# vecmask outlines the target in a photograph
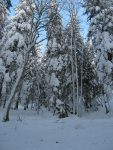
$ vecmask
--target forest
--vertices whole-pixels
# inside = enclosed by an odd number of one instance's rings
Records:
[[[65,150],[107,150],[113,150],[113,145],[112,141],[113,137],[113,0],[18,0],[0,0],[0,128],[2,132],[0,130],[0,150],[11,150],[15,149],[20,150],[56,150],[60,149]],[[14,144],[10,137],[14,137],[18,139]],[[95,137],[99,134],[97,140]],[[74,134],[76,129],[77,135]],[[30,146],[30,141],[33,143]],[[83,137],[86,138],[84,142]],[[10,139],[8,143],[6,142]]]

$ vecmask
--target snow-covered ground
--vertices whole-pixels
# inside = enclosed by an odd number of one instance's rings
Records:
[[[113,150],[113,118],[112,113],[108,115],[104,115],[104,112],[100,113],[96,112],[92,113],[88,113],[81,118],[78,118],[74,116],[71,116],[67,118],[63,119],[59,119],[56,117],[48,113],[41,113],[40,117],[35,112],[19,110],[20,111],[13,111],[11,112],[10,121],[6,123],[2,122],[3,111],[0,111],[0,150]]]

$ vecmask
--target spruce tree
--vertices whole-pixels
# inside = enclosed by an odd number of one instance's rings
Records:
[[[4,4],[9,11],[10,7],[12,7],[11,0],[3,0],[3,1]]]
[[[97,72],[100,83],[103,83],[103,89],[101,92],[103,96],[103,100],[106,108],[106,113],[110,112],[109,111],[109,105],[108,105],[112,92],[112,87],[113,83],[112,81],[113,63],[113,16],[112,18],[113,10],[113,1],[111,0],[110,1],[104,0],[103,1],[99,0],[94,0],[96,1],[90,0],[84,0],[84,4],[86,8],[86,13],[88,14],[90,21],[90,26],[89,35],[92,39],[93,48],[95,52],[96,56],[96,60],[95,58],[96,64]]]
[[[83,86],[83,94],[85,106],[86,110],[88,108],[93,108],[94,102],[95,101],[93,101],[95,97],[94,96],[94,92],[96,89],[95,90],[96,82],[96,75],[95,68],[94,59],[94,55],[92,47],[90,43],[90,42],[89,38],[88,38],[86,43],[85,46],[83,53],[83,80],[82,78]]]
[[[8,11],[12,5],[11,6],[11,1],[9,0],[0,0],[0,40],[2,38],[4,25],[5,25],[6,16],[8,15]]]
[[[26,38],[26,36],[30,30],[30,19],[28,15],[29,14],[29,10],[24,11],[24,7],[26,7],[26,1],[24,0],[24,1],[20,3],[18,7],[16,9],[16,15],[13,17],[6,20],[6,25],[4,29],[4,31],[3,38],[2,38],[0,46],[2,47],[1,52],[0,54],[3,61],[3,63],[5,67],[4,78],[3,85],[2,94],[4,98],[4,105],[5,107],[6,100],[9,95],[17,77],[23,63],[24,57],[24,53]]]
[[[55,113],[56,113],[58,109],[58,111],[63,118],[63,112],[65,117],[66,113],[64,106],[64,103],[62,99],[62,86],[64,73],[63,66],[64,66],[63,51],[62,47],[63,41],[62,28],[61,17],[58,11],[58,5],[56,0],[52,0],[49,13],[49,17],[47,29],[47,42],[46,63],[46,68],[48,84],[48,90],[49,90],[47,98],[48,98],[49,107],[51,105],[54,112]],[[50,92],[50,96],[49,94]]]
[[[5,11],[5,5],[4,7],[3,2],[4,1],[0,0],[0,40],[1,40],[3,33],[4,22],[5,18],[4,19]]]

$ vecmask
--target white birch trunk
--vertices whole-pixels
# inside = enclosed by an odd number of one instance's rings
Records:
[[[17,89],[20,81],[21,81],[22,76],[24,72],[24,69],[26,65],[26,63],[28,59],[28,53],[26,53],[24,62],[22,68],[19,73],[16,81],[11,91],[11,93],[8,100],[6,105],[6,109],[3,117],[3,122],[9,121],[9,114],[10,108],[12,103]]]
[[[81,94],[79,100],[79,117],[83,116],[82,115],[83,101],[83,42],[82,44],[82,58],[81,62],[82,60],[81,71]]]
[[[72,74],[72,78],[73,88],[72,86],[73,90],[72,88],[73,93],[72,91],[73,97],[73,114],[77,113],[76,112],[76,108],[75,110],[76,105],[75,98],[75,84],[74,71],[74,67],[73,54],[73,26],[72,22],[73,24],[72,17],[72,13],[71,16],[71,60]]]
[[[79,118],[79,85],[78,81],[79,83],[78,78],[78,65],[76,51],[76,46],[74,41],[74,46],[75,50],[74,51],[75,55],[75,59],[76,71],[76,82],[77,94],[77,98],[75,103],[76,107],[77,115]]]

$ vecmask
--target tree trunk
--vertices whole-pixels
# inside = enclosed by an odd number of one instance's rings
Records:
[[[4,21],[3,16],[3,7],[2,0],[0,0],[0,40],[2,37],[2,29]]]
[[[16,100],[14,110],[18,110],[19,100]]]
[[[74,67],[73,54],[73,25],[71,21],[71,60],[72,74],[72,79],[73,87],[72,85],[73,90],[72,88],[73,93],[72,91],[73,99],[73,114],[77,113],[76,112],[75,107],[76,107],[75,100],[75,84],[74,71]],[[72,21],[72,17],[71,15],[71,19]]]
[[[3,108],[5,108],[6,104],[6,96],[5,99],[3,101]]]
[[[18,90],[19,90],[19,91],[16,92],[15,96],[14,100],[15,98],[15,103],[14,110],[17,110],[18,109],[19,101],[19,99],[20,91],[20,86]]]
[[[3,117],[3,122],[9,121],[9,114],[10,108],[14,98],[16,90],[17,90],[19,84],[23,74],[25,66],[26,66],[26,63],[28,59],[28,53],[26,53],[25,58],[25,62],[24,60],[23,66],[19,73],[16,81],[11,91],[11,93],[7,102],[6,106],[6,110]]]
[[[79,87],[78,74],[78,65],[76,51],[76,46],[74,41],[74,48],[75,58],[75,62],[76,68],[75,66],[76,70],[76,82],[77,94],[77,98],[75,103],[74,101],[76,108],[77,115],[79,118]]]

